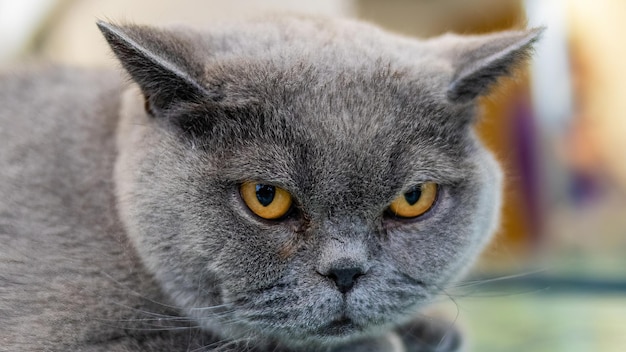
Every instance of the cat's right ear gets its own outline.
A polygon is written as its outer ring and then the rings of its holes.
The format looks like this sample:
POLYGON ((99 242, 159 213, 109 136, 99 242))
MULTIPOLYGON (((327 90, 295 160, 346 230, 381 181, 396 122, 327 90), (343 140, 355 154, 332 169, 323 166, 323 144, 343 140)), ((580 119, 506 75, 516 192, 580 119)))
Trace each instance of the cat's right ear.
POLYGON ((154 117, 165 113, 177 103, 186 102, 199 102, 211 97, 211 93, 199 82, 203 72, 201 60, 195 58, 193 48, 185 39, 163 30, 144 26, 132 25, 126 25, 120 26, 98 20, 97 24, 114 53, 130 76, 140 87, 145 99, 146 112, 154 117))

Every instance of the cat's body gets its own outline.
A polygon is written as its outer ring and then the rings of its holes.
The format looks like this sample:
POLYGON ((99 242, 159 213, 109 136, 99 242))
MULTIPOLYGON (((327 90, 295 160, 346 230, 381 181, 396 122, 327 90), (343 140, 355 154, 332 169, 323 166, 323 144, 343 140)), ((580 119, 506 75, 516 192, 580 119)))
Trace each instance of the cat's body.
POLYGON ((452 37, 426 43, 399 38, 359 23, 313 19, 286 19, 217 28, 207 33, 179 30, 170 32, 100 24, 102 31, 135 82, 128 89, 116 73, 53 67, 0 75, 0 350, 169 351, 258 348, 273 350, 277 344, 294 349, 396 350, 403 345, 414 351, 458 348, 455 334, 423 322, 407 323, 422 307, 431 301, 465 269, 496 228, 500 181, 498 166, 471 133, 475 98, 523 57, 537 33, 509 33, 500 37, 463 39, 452 37), (237 187, 244 181, 263 182, 287 189, 294 198, 294 210, 278 221, 257 218, 242 201, 237 187), (396 219, 385 210, 391 201, 415 184, 437 182, 439 194, 431 210, 416 219, 396 219), (344 288, 334 273, 356 270, 344 288))

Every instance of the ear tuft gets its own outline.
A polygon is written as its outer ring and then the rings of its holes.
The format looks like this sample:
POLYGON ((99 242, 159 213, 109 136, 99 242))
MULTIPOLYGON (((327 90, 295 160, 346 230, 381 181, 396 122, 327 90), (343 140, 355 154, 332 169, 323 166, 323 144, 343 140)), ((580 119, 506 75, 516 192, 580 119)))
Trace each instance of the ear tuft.
POLYGON ((512 31, 480 36, 467 37, 463 39, 457 36, 443 38, 444 54, 452 62, 454 73, 446 94, 450 101, 456 103, 467 103, 480 96, 488 93, 489 89, 500 77, 510 75, 515 68, 527 61, 532 53, 532 46, 540 37, 545 28, 538 28, 525 31, 512 31))
POLYGON ((140 87, 146 99, 146 111, 150 114, 156 116, 173 106, 176 102, 187 101, 196 101, 209 95, 206 89, 198 82, 203 68, 194 59, 193 50, 187 38, 174 33, 144 26, 130 25, 120 26, 98 20, 97 24, 112 50, 130 76, 140 87))

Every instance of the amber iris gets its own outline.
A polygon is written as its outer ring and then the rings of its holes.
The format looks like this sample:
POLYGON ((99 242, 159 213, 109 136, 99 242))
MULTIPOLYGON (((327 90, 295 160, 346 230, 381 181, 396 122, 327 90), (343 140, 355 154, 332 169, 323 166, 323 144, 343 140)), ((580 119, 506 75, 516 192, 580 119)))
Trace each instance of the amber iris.
POLYGON ((274 220, 278 219, 286 215, 292 207, 292 198, 289 192, 279 187, 255 182, 244 182, 240 188, 240 193, 243 200, 250 210, 255 214, 263 219, 274 220))
POLYGON ((438 187, 436 183, 428 182, 413 187, 403 194, 395 199, 390 205, 389 208, 390 213, 397 217, 406 218, 415 218, 427 212, 433 205, 437 199, 438 187))

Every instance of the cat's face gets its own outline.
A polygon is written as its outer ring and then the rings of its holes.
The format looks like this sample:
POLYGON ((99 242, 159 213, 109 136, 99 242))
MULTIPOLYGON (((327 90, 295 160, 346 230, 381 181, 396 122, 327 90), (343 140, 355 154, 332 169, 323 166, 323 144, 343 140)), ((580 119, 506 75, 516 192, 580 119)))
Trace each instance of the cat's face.
MULTIPOLYGON (((296 55, 277 41, 275 51, 240 57, 217 58, 192 80, 187 67, 172 73, 169 84, 188 85, 187 90, 155 88, 136 75, 123 55, 139 55, 123 48, 139 45, 141 29, 128 32, 108 25, 102 30, 145 95, 127 93, 120 130, 120 156, 116 170, 121 215, 141 256, 174 301, 202 325, 230 336, 266 335, 291 343, 330 343, 377 331, 408 319, 417 309, 437 297, 469 264, 495 229, 500 201, 500 174, 497 165, 472 134, 475 95, 468 100, 451 97, 452 83, 464 88, 457 71, 439 62, 422 61, 413 68, 402 53, 358 50, 346 59, 344 47, 309 45, 312 49, 296 55), (397 203, 422 206, 415 212, 398 210, 397 203)), ((529 35, 517 34, 513 44, 530 43, 529 35)), ((471 95, 475 85, 458 90, 459 96, 471 95)))

